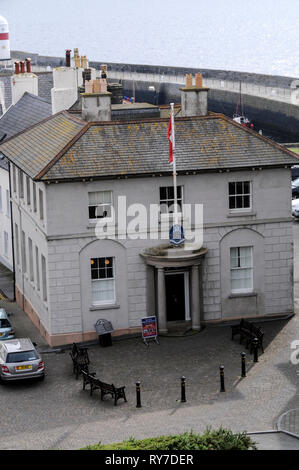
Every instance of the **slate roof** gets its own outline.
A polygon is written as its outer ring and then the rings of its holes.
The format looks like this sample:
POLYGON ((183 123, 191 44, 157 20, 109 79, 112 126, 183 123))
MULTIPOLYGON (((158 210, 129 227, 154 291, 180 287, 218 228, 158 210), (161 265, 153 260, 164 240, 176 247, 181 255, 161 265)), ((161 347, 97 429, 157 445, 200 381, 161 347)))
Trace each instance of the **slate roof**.
POLYGON ((0 139, 1 137, 1 133, 6 134, 6 139, 7 139, 29 127, 37 123, 50 116, 51 116, 52 112, 51 104, 39 97, 26 92, 24 94, 16 104, 10 107, 4 115, 0 119, 0 139))
MULTIPOLYGON (((34 72, 34 74, 38 76, 38 95, 43 98, 51 104, 51 88, 53 88, 53 73, 49 71, 50 72, 34 72)), ((12 103, 11 82, 11 76, 13 75, 13 71, 6 70, 8 71, 0 71, 0 80, 4 86, 4 96, 5 106, 7 110, 12 103)), ((3 113, 1 111, 0 115, 3 113)))
MULTIPOLYGON (((168 141, 167 137, 168 119, 156 119, 122 122, 86 123, 63 111, 0 145, 0 151, 32 178, 45 181, 90 178, 107 178, 127 176, 142 176, 156 174, 171 174, 172 170, 168 162, 168 141)), ((299 160, 292 152, 249 129, 243 127, 220 113, 202 117, 175 118, 176 142, 176 157, 178 173, 189 171, 216 171, 228 169, 242 169, 256 167, 283 167, 298 164, 299 160)))

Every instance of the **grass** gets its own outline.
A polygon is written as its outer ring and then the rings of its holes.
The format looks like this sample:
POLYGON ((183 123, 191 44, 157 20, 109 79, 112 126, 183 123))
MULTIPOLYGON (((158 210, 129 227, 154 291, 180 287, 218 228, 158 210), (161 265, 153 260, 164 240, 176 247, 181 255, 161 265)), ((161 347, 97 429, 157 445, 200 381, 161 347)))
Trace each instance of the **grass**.
POLYGON ((117 443, 103 445, 99 442, 98 444, 88 446, 83 450, 170 450, 244 450, 256 450, 255 443, 244 433, 239 433, 235 434, 229 429, 220 428, 216 430, 207 429, 203 434, 197 434, 192 431, 177 435, 166 435, 139 440, 132 437, 128 440, 117 443))

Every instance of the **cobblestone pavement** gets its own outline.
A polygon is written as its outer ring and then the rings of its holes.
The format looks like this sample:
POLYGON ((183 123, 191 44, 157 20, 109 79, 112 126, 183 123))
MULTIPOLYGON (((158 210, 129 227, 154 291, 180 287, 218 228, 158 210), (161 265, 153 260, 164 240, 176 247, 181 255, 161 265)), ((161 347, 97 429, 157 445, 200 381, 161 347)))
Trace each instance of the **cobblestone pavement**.
POLYGON ((202 431, 208 426, 215 427, 222 425, 237 431, 253 432, 274 429, 278 416, 288 409, 299 407, 299 398, 297 393, 298 367, 290 363, 290 342, 296 338, 299 325, 299 315, 288 321, 266 322, 262 324, 266 338, 266 348, 258 363, 252 363, 252 356, 248 355, 248 373, 245 379, 240 379, 240 354, 245 348, 236 341, 230 341, 230 328, 226 326, 210 327, 195 335, 184 337, 161 337, 159 346, 153 343, 147 349, 139 338, 113 341, 113 347, 103 348, 97 344, 90 347, 91 371, 95 371, 103 381, 112 382, 117 386, 126 385, 128 403, 119 402, 116 408, 110 399, 100 402, 98 390, 91 398, 88 391, 83 391, 81 379, 77 381, 72 373, 72 366, 68 351, 58 354, 49 350, 30 321, 15 304, 1 301, 0 304, 13 313, 11 320, 17 330, 17 336, 30 336, 44 353, 47 370, 46 380, 42 383, 25 382, 1 385, 0 402, 2 411, 1 422, 5 433, 0 438, 0 449, 75 449, 98 441, 107 442, 122 440, 131 436, 142 437, 179 432, 187 430, 202 431), (135 383, 139 379, 142 384, 142 408, 136 410, 135 383), (180 378, 184 374, 186 378, 187 404, 180 403, 180 378), (219 365, 224 365, 226 393, 219 393, 219 365))
MULTIPOLYGON (((39 345, 46 363, 46 380, 42 383, 23 382, 2 385, 0 389, 1 422, 3 431, 0 437, 0 449, 75 449, 100 441, 107 443, 121 440, 134 436, 140 438, 168 433, 176 433, 191 430, 201 433, 207 426, 214 427, 225 426, 237 431, 255 432, 276 429, 277 418, 288 410, 299 408, 298 375, 299 367, 290 362, 291 342, 299 338, 299 314, 286 321, 265 322, 261 324, 265 332, 265 353, 259 357, 259 363, 252 363, 252 356, 247 355, 247 378, 240 379, 240 354, 245 348, 236 341, 230 341, 230 328, 226 326, 210 326, 198 334, 185 337, 161 337, 160 345, 152 344, 147 349, 139 338, 113 341, 113 347, 103 348, 97 344, 90 347, 91 371, 95 371, 103 381, 112 382, 117 386, 126 385, 128 403, 120 402, 115 408, 111 399, 100 402, 98 390, 91 398, 88 391, 83 391, 81 379, 77 381, 72 373, 72 366, 68 351, 61 353, 50 352, 37 330, 16 304, 0 300, 0 305, 12 313, 11 319, 18 337, 28 336, 39 345), (136 409, 135 381, 140 379, 142 390, 142 409, 136 409), (180 378, 183 374, 186 378, 187 403, 180 403, 180 378), (219 365, 224 365, 226 393, 219 393, 219 365)), ((260 435, 256 439, 261 448, 284 446, 285 439, 271 436, 268 440, 260 435)), ((296 261, 294 280, 296 289, 299 285, 298 257, 296 261)), ((294 227, 295 241, 295 257, 299 236, 299 223, 294 227)))

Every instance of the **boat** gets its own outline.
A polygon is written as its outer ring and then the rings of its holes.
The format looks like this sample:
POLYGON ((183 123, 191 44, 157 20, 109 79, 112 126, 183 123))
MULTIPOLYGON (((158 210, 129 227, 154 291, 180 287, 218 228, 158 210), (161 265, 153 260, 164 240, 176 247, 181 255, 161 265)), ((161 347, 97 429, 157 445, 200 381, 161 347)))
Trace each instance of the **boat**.
POLYGON ((253 129, 254 127, 253 123, 245 116, 244 111, 244 106, 242 98, 241 85, 241 80, 240 82, 240 86, 239 95, 236 106, 236 110, 233 116, 233 120, 239 124, 245 127, 253 129), (240 108, 240 113, 239 111, 240 108))

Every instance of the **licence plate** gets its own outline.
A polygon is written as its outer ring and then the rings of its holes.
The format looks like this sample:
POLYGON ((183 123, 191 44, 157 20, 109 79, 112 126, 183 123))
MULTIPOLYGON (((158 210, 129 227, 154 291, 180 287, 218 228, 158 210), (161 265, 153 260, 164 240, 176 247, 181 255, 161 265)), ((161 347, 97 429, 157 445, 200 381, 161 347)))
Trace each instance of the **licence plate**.
POLYGON ((17 366, 16 369, 17 370, 27 370, 32 368, 32 366, 30 365, 25 365, 21 366, 17 366))

